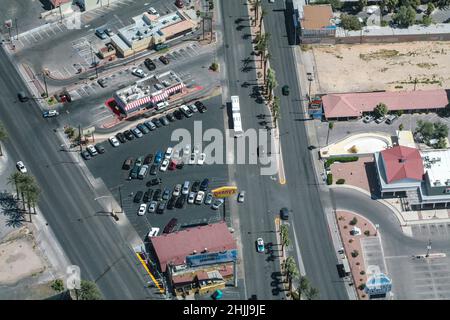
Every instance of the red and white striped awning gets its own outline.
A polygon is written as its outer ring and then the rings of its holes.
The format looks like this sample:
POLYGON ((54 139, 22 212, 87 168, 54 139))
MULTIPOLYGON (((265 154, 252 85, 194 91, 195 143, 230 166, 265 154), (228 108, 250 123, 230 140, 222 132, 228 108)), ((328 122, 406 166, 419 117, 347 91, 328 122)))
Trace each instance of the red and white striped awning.
POLYGON ((127 112, 131 110, 139 107, 140 106, 144 104, 152 101, 152 97, 148 96, 141 98, 134 101, 130 103, 125 106, 125 111, 127 111, 127 112))
POLYGON ((168 98, 168 94, 167 92, 163 92, 161 93, 156 95, 152 97, 152 103, 154 103, 154 104, 159 102, 168 98))
POLYGON ((184 83, 180 83, 166 90, 167 93, 170 94, 171 94, 177 91, 183 89, 181 88, 185 87, 184 83))

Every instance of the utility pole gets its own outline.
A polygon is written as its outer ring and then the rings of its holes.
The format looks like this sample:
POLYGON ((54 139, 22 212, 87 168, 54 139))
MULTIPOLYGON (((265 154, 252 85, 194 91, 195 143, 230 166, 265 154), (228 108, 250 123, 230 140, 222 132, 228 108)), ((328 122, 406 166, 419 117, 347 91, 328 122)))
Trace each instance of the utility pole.
POLYGON ((45 89, 46 99, 48 96, 48 90, 46 80, 46 76, 45 71, 42 71, 43 78, 45 89))
POLYGON ((79 140, 80 152, 82 152, 82 144, 81 129, 81 125, 78 126, 79 130, 79 140))
POLYGON ((17 39, 18 40, 19 40, 18 27, 17 18, 15 18, 16 31, 17 39))
POLYGON ((118 187, 119 193, 119 197, 121 209, 120 213, 123 213, 123 204, 121 191, 121 187, 120 186, 118 187))
POLYGON ((431 239, 429 239, 427 247, 427 252, 425 256, 427 259, 429 256, 429 255, 431 248, 431 243, 432 245, 431 239))

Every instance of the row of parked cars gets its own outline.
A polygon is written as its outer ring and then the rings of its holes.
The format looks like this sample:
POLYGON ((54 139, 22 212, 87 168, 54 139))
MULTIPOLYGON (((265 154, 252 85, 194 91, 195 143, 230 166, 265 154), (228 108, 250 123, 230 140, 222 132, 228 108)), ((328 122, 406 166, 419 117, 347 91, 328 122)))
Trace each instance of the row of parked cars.
POLYGON ((93 145, 89 145, 85 148, 87 149, 81 152, 81 156, 86 160, 90 160, 93 157, 97 156, 97 155, 105 153, 106 151, 103 145, 101 144, 96 144, 95 146, 93 145))
POLYGON ((363 122, 366 123, 370 123, 374 121, 378 124, 384 122, 388 124, 392 124, 398 117, 397 115, 391 114, 392 115, 388 115, 376 118, 375 117, 371 115, 367 115, 363 118, 363 122))
POLYGON ((114 136, 110 137, 109 140, 113 147, 118 147, 122 142, 122 144, 135 139, 136 138, 140 138, 144 135, 159 128, 163 126, 168 126, 172 122, 186 118, 190 118, 193 114, 198 112, 203 113, 207 111, 207 107, 200 101, 196 101, 194 104, 186 105, 181 105, 179 108, 172 112, 170 112, 165 115, 139 124, 133 129, 118 133, 114 136))
MULTIPOLYGON (((199 205, 203 204, 210 205, 212 209, 216 210, 220 208, 224 201, 223 199, 214 199, 212 192, 207 192, 209 183, 209 179, 206 178, 202 181, 194 181, 191 186, 191 181, 186 181, 182 184, 177 184, 173 189, 167 188, 161 189, 163 188, 153 189, 149 188, 146 192, 138 191, 134 197, 133 202, 138 203, 144 202, 139 206, 138 215, 143 216, 146 212, 163 214, 166 208, 170 210, 174 208, 184 208, 186 203, 199 205)), ((157 180, 161 183, 161 179, 155 179, 157 180)))

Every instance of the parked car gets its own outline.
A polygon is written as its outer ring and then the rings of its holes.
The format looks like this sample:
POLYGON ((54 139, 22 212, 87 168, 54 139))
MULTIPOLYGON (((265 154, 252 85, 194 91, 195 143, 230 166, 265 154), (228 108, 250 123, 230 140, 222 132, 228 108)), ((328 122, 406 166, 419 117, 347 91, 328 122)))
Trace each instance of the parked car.
POLYGON ((173 232, 174 229, 178 221, 176 218, 172 218, 169 222, 165 227, 163 231, 164 234, 167 234, 173 232))
POLYGON ((203 113, 207 111, 207 107, 200 101, 196 101, 195 104, 195 105, 198 109, 200 113, 203 113))
POLYGON ((205 178, 201 183, 199 189, 202 191, 206 191, 208 187, 209 181, 209 179, 205 178))
POLYGON ((135 203, 139 203, 140 202, 142 197, 143 197, 143 193, 142 191, 138 191, 135 195, 133 200, 135 203))
POLYGON ((153 154, 149 154, 145 157, 144 162, 144 164, 151 164, 153 159, 153 154))
POLYGON ((135 164, 133 168, 130 172, 129 177, 130 181, 132 179, 136 179, 138 178, 138 174, 140 169, 140 166, 138 166, 135 164))
POLYGON ((213 195, 212 193, 208 193, 205 198, 204 202, 206 205, 210 205, 212 203, 213 199, 213 195))
POLYGON ((262 238, 258 238, 256 242, 257 250, 257 252, 262 253, 265 251, 265 247, 264 242, 262 238))
POLYGON ((142 165, 139 170, 138 177, 138 179, 142 180, 147 176, 149 167, 148 165, 142 165))
POLYGON ((185 204, 187 195, 182 195, 176 200, 175 207, 178 208, 183 208, 185 204))
POLYGON ((93 145, 89 145, 88 144, 87 149, 91 156, 95 156, 99 154, 98 153, 96 149, 93 145))
POLYGON ((83 150, 81 153, 81 157, 82 156, 84 160, 90 160, 91 158, 91 156, 87 150, 83 150))
POLYGON ((97 144, 96 143, 95 148, 99 154, 101 154, 105 153, 106 150, 105 149, 102 144, 97 144))
POLYGON ((120 132, 116 134, 116 138, 121 142, 119 143, 126 143, 126 141, 127 141, 125 136, 124 133, 120 132))
POLYGON ((177 202, 177 197, 173 196, 172 196, 167 203, 167 209, 172 210, 175 206, 176 200, 177 202))
POLYGON ((185 162, 181 161, 176 164, 176 168, 180 170, 184 167, 184 163, 185 162))
POLYGON ((179 120, 183 119, 183 113, 179 110, 175 110, 173 113, 174 117, 179 120))
POLYGON ((133 70, 132 68, 132 74, 138 77, 143 78, 147 77, 147 75, 143 70, 138 68, 134 68, 133 70))
POLYGON ((196 196, 195 201, 196 204, 202 204, 205 196, 205 192, 203 191, 199 191, 196 196))
POLYGON ((182 0, 176 0, 175 3, 176 6, 181 9, 182 8, 184 7, 184 1, 182 0))
POLYGON ((150 168, 150 172, 149 170, 150 175, 156 175, 157 173, 157 167, 158 169, 157 165, 153 164, 152 164, 150 168))
POLYGON ((162 124, 158 118, 155 118, 151 120, 156 127, 159 128, 163 125, 162 124))
POLYGON ((154 162, 155 164, 159 164, 162 161, 163 157, 163 152, 161 151, 157 151, 156 156, 155 154, 154 162))
POLYGON ((193 204, 195 200, 196 194, 195 192, 190 192, 188 196, 188 201, 187 199, 188 204, 193 204))
POLYGON ((151 131, 142 123, 140 124, 138 124, 137 127, 143 134, 147 134, 151 131))
POLYGON ((199 165, 203 165, 205 161, 206 157, 206 154, 205 153, 201 153, 199 156, 197 163, 199 165))
POLYGON ((99 38, 103 40, 107 38, 107 35, 105 34, 105 30, 100 28, 97 28, 95 31, 95 33, 99 38))
POLYGON ((120 144, 117 138, 113 136, 108 139, 112 146, 114 147, 118 147, 120 144))
POLYGON ((174 188, 172 195, 176 197, 180 196, 181 191, 182 187, 182 185, 181 184, 177 184, 174 188))
POLYGON ((149 188, 144 194, 143 198, 143 202, 147 203, 148 202, 152 199, 153 191, 154 190, 149 188))
POLYGON ((160 189, 156 189, 153 195, 153 200, 156 201, 161 201, 162 199, 162 190, 160 189))
POLYGON ((170 62, 168 58, 163 55, 159 57, 159 59, 162 63, 166 65, 170 63, 168 62, 170 62))
POLYGON ((363 122, 365 123, 369 123, 375 120, 373 116, 369 115, 367 115, 363 118, 363 122))
POLYGON ((163 200, 167 200, 169 199, 171 194, 171 190, 169 188, 165 188, 163 192, 162 197, 163 200))
POLYGON ((177 167, 177 162, 174 160, 170 160, 169 168, 168 169, 172 171, 176 169, 177 167))
POLYGON ((59 115, 59 112, 56 110, 48 110, 43 113, 43 117, 46 118, 55 117, 59 115))
POLYGON ((182 188, 182 193, 183 195, 187 195, 189 193, 189 189, 190 183, 189 181, 185 181, 182 188))
POLYGON ((138 128, 134 128, 131 130, 132 132, 137 138, 141 138, 143 135, 143 134, 138 128))
POLYGON ((200 181, 194 181, 191 188, 191 191, 196 192, 200 191, 199 190, 200 185, 200 181))
POLYGON ((398 117, 397 115, 389 115, 386 120, 386 124, 390 124, 389 125, 393 123, 398 117))
POLYGON ((155 201, 151 201, 148 207, 148 212, 150 213, 154 213, 156 211, 157 205, 158 203, 155 201))
POLYGON ((159 119, 162 124, 162 125, 166 126, 169 125, 169 122, 166 117, 163 116, 159 118, 159 119))
POLYGON ((191 165, 195 164, 196 162, 196 155, 193 151, 193 153, 191 153, 191 155, 189 159, 189 162, 187 162, 191 165))
POLYGON ((148 13, 157 16, 155 17, 159 17, 160 16, 158 12, 152 7, 151 6, 148 10, 148 13))
POLYGON ((145 123, 144 121, 144 125, 151 131, 155 130, 156 129, 156 125, 152 122, 150 121, 146 121, 145 123))
POLYGON ((156 69, 156 65, 155 64, 151 59, 148 58, 144 60, 144 64, 150 72, 151 71, 152 71, 156 69))
POLYGON ((289 94, 289 87, 288 85, 284 85, 282 88, 282 93, 284 96, 288 96, 289 94))
POLYGON ((198 112, 198 108, 194 105, 196 104, 191 104, 189 105, 188 106, 188 107, 192 113, 196 113, 198 112))
POLYGON ((162 183, 162 179, 160 178, 155 178, 151 180, 145 185, 149 186, 153 186, 158 185, 162 183))
POLYGON ((378 124, 379 124, 383 122, 383 120, 384 122, 386 118, 387 117, 383 116, 378 118, 374 121, 378 124))
POLYGON ((172 157, 173 153, 173 151, 174 151, 172 147, 168 147, 166 150, 165 155, 164 155, 166 159, 170 159, 172 157))
POLYGON ((139 166, 139 167, 143 165, 143 158, 144 160, 143 156, 139 156, 136 160, 135 165, 139 166))
POLYGON ((237 201, 240 203, 243 203, 245 200, 245 191, 241 191, 238 195, 237 201))
POLYGON ((158 236, 160 229, 161 228, 153 227, 152 227, 147 236, 149 237, 149 238, 158 236))
POLYGON ((169 122, 174 122, 175 120, 175 118, 173 114, 171 113, 170 113, 166 115, 166 117, 169 122))
POLYGON ((185 145, 185 146, 183 150, 183 156, 185 156, 189 155, 191 151, 191 147, 190 144, 189 144, 185 145))
POLYGON ((161 166, 160 167, 160 171, 165 172, 167 170, 170 160, 166 159, 165 158, 162 162, 161 166))
POLYGON ((123 164, 122 167, 123 170, 129 170, 133 164, 134 159, 131 157, 130 157, 126 159, 123 164))
POLYGON ((18 161, 16 164, 17 169, 22 173, 27 173, 27 169, 22 161, 18 161))
POLYGON ((107 80, 103 79, 99 79, 98 81, 97 79, 97 83, 103 88, 105 88, 109 85, 107 85, 107 80))
POLYGON ((161 201, 158 206, 156 212, 160 214, 163 214, 166 208, 166 203, 165 201, 161 201))
POLYGON ((132 140, 134 139, 134 135, 133 134, 130 130, 125 130, 127 131, 123 131, 125 132, 123 133, 126 139, 131 141, 132 140))
POLYGON ((192 112, 186 105, 182 105, 179 109, 184 115, 184 116, 188 118, 191 117, 192 117, 193 113, 192 112))
POLYGON ((280 214, 280 218, 283 220, 288 220, 289 216, 289 210, 287 208, 283 207, 282 209, 281 207, 280 214))
POLYGON ((147 209, 147 205, 148 204, 145 203, 141 204, 139 208, 138 213, 139 216, 142 216, 146 213, 147 209))
POLYGON ((217 199, 213 202, 212 207, 212 209, 217 210, 221 207, 220 206, 224 203, 224 200, 220 198, 218 199, 217 199))

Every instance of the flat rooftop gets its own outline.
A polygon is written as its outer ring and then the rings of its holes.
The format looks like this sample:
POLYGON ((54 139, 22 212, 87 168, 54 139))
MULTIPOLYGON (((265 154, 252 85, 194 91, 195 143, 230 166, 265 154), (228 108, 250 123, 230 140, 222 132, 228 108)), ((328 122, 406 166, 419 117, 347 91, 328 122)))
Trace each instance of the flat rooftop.
POLYGON ((431 186, 450 186, 450 149, 445 150, 422 151, 422 157, 424 165, 424 169, 428 175, 430 180, 431 186))

